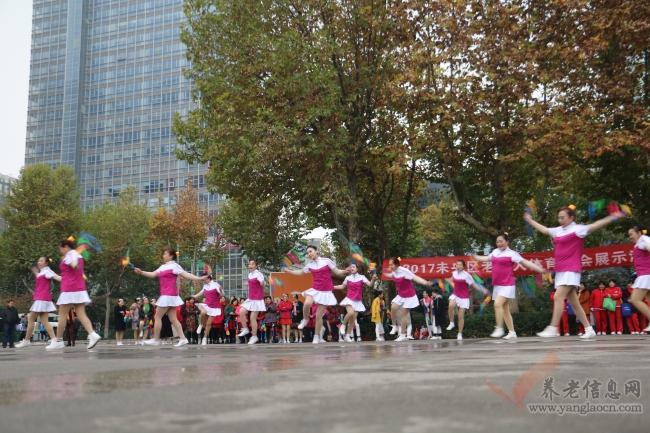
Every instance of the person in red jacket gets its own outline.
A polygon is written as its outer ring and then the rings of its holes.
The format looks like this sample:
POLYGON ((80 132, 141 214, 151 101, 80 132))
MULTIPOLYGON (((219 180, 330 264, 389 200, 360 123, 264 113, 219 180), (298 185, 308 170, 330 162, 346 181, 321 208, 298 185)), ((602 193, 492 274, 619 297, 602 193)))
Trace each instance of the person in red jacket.
POLYGON ((622 319, 621 306, 622 290, 616 285, 616 281, 611 278, 608 282, 609 287, 605 291, 607 297, 611 297, 616 303, 616 311, 614 312, 608 310, 609 321, 611 334, 622 335, 623 331, 622 319))
POLYGON ((603 307, 603 302, 605 297, 607 297, 606 292, 605 283, 601 281, 598 288, 593 290, 591 297, 591 308, 594 312, 596 324, 597 335, 606 335, 607 331, 607 316, 606 311, 603 307))
POLYGON ((288 295, 285 293, 282 298, 278 305, 278 310, 280 313, 280 324, 282 327, 282 338, 281 343, 288 344, 289 342, 290 328, 292 321, 291 315, 291 311, 293 308, 293 303, 289 301, 288 295))
MULTIPOLYGON (((560 336, 563 335, 570 335, 568 321, 569 319, 567 307, 567 299, 565 299, 564 305, 564 309, 562 314, 560 324, 558 327, 558 332, 560 336), (563 328, 564 332, 563 334, 562 330, 563 328)), ((554 302, 555 295, 556 291, 552 292, 550 298, 551 302, 554 302)))

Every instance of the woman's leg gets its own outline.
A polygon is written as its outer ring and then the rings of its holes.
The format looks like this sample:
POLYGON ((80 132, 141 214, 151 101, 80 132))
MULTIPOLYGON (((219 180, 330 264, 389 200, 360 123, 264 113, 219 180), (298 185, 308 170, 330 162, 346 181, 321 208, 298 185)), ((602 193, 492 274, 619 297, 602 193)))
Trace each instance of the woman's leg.
MULTIPOLYGON (((353 311, 348 323, 347 330, 348 335, 352 336, 354 330, 356 326, 356 321, 358 314, 358 312, 353 310, 353 311)), ((360 338, 360 334, 356 336, 360 338)))
MULTIPOLYGON (((30 312, 29 315, 28 324, 24 341, 30 341, 31 336, 33 333, 34 328, 37 317, 45 315, 47 321, 47 313, 30 312)), ((50 330, 50 337, 53 338, 56 336, 53 333, 51 324, 48 323, 50 330)), ((40 322, 44 323, 42 318, 40 322)))
POLYGON ((458 311, 458 333, 461 335, 464 327, 464 316, 466 309, 463 308, 459 308, 458 311))
POLYGON ((77 317, 86 330, 89 335, 94 333, 91 321, 87 316, 85 312, 85 304, 75 304, 75 310, 77 317))
MULTIPOLYGON (((317 308, 316 316, 315 321, 315 335, 321 336, 321 331, 323 328, 322 317, 326 307, 325 305, 318 305, 317 308)), ((307 305, 308 300, 306 300, 304 305, 307 305)), ((313 302, 313 297, 312 299, 312 304, 313 302)))
MULTIPOLYGON (((646 317, 648 319, 650 319, 650 308, 646 303, 645 305, 644 299, 648 293, 648 290, 644 289, 637 289, 639 288, 633 290, 631 295, 630 300, 639 313, 646 317)), ((642 333, 645 329, 641 329, 642 333)), ((640 324, 642 325, 646 323, 645 322, 640 324)))
MULTIPOLYGON (((172 307, 167 307, 160 315, 160 320, 156 319, 154 326, 154 334, 155 338, 159 338, 161 328, 162 324, 162 316, 166 313, 168 316, 171 323, 172 327, 176 330, 177 334, 182 341, 181 336, 184 336, 182 326, 176 315, 176 309, 172 307)), ((156 312, 156 316, 158 316, 158 311, 160 311, 160 307, 156 312)))
POLYGON ((346 316, 345 314, 343 323, 344 327, 344 334, 350 335, 353 331, 354 325, 354 320, 356 316, 353 308, 350 304, 345 306, 346 312, 346 316))
POLYGON ((503 306, 503 318, 507 327, 510 333, 511 332, 515 332, 514 328, 513 319, 511 315, 509 306, 509 302, 507 298, 504 298, 505 302, 503 306))
POLYGON ((403 336, 404 335, 408 335, 408 327, 411 323, 410 322, 410 318, 409 314, 410 310, 409 308, 402 307, 402 310, 400 320, 400 324, 403 336))
MULTIPOLYGON (((65 305, 59 305, 59 317, 56 335, 57 340, 63 340, 63 334, 66 328, 68 314, 72 306, 70 303, 65 305)), ((42 322, 43 326, 46 325, 42 322)))
POLYGON ((397 303, 392 303, 391 306, 391 325, 397 329, 397 314, 400 307, 397 303))
MULTIPOLYGON (((204 327, 204 336, 203 338, 207 340, 208 336, 209 337, 212 330, 212 325, 214 318, 214 316, 207 316, 207 313, 206 315, 206 319, 204 327)), ((202 310, 201 313, 202 313, 206 310, 202 310)))
MULTIPOLYGON (((248 312, 248 310, 246 308, 242 307, 240 309, 240 319, 242 327, 242 329, 248 328, 247 327, 247 320, 246 315, 248 312)), ((255 329, 255 327, 251 325, 252 329, 255 329)), ((251 315, 251 323, 252 321, 252 313, 251 315)))
POLYGON ((455 310, 457 304, 456 303, 455 299, 453 299, 449 301, 448 314, 450 325, 453 324, 454 324, 455 310))
POLYGON ((496 319, 496 328, 503 328, 504 320, 504 303, 507 305, 508 302, 506 298, 502 296, 498 296, 494 303, 494 308, 496 319))
MULTIPOLYGON (((579 297, 574 286, 560 286, 556 292, 554 305, 553 318, 554 321, 557 313, 557 321, 555 326, 559 325, 559 319, 563 313, 564 307, 563 305, 565 296, 567 298, 577 318, 581 323, 588 324, 590 323, 579 301, 579 297), (560 293, 560 289, 567 288, 564 294, 560 293)), ((585 326, 586 329, 591 328, 590 324, 589 326, 585 326)), ((554 322, 550 323, 553 325, 554 322)))

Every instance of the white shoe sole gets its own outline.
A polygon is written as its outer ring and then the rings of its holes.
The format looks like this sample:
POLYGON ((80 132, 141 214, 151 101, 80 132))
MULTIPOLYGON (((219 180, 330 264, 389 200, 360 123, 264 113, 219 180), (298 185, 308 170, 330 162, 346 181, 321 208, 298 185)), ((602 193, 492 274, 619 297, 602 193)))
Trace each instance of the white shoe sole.
POLYGON ((186 340, 181 340, 174 345, 174 347, 181 347, 185 345, 189 344, 189 340, 185 339, 186 340))

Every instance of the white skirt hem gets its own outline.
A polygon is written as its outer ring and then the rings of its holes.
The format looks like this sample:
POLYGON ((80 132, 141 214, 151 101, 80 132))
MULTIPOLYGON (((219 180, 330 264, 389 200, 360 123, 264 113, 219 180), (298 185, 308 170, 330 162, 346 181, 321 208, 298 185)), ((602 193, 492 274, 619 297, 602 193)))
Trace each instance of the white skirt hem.
POLYGON ((570 286, 580 287, 581 273, 577 272, 567 271, 565 272, 557 272, 555 275, 555 288, 565 285, 570 286))
POLYGON ((207 305, 208 304, 200 304, 199 309, 204 310, 205 310, 207 315, 213 317, 215 317, 221 315, 221 309, 219 308, 212 308, 207 305))
POLYGON ((59 297, 57 301, 57 305, 70 305, 85 304, 87 305, 91 303, 91 300, 89 296, 87 291, 83 291, 71 292, 62 292, 59 297))
POLYGON ((56 307, 52 301, 36 300, 35 300, 31 308, 30 309, 31 312, 40 312, 38 313, 56 311, 56 307))
POLYGON ((184 304, 183 300, 178 295, 174 296, 168 295, 161 295, 156 301, 156 307, 174 307, 179 306, 184 304))
POLYGON ((633 283, 633 288, 643 289, 650 290, 650 275, 645 275, 643 276, 638 276, 635 280, 634 285, 633 283))
POLYGON ((341 301, 340 305, 343 306, 349 305, 353 307, 354 311, 359 312, 363 312, 367 310, 361 301, 358 301, 352 300, 346 297, 343 301, 341 301))
POLYGON ((498 296, 501 296, 507 298, 512 299, 516 298, 516 286, 512 285, 514 286, 494 286, 493 291, 492 298, 496 300, 498 296))
POLYGON ((412 309, 418 307, 420 304, 417 295, 411 297, 405 298, 402 297, 398 295, 394 298, 393 297, 392 303, 396 304, 404 308, 412 309))
POLYGON ((449 297, 450 302, 452 299, 456 301, 456 303, 459 308, 468 309, 470 308, 470 299, 468 298, 460 298, 453 294, 449 297))
POLYGON ((312 288, 311 288, 301 293, 303 297, 311 296, 316 304, 329 306, 338 304, 336 298, 331 291, 318 291, 312 288))
POLYGON ((240 306, 250 312, 253 311, 262 312, 266 312, 266 305, 265 305, 263 300, 254 300, 248 299, 240 306))

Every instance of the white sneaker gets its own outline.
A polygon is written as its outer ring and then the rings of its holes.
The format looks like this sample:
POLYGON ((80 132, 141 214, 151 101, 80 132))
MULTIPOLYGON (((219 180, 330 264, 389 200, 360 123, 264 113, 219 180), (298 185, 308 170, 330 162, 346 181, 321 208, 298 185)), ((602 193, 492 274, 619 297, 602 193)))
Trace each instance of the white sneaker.
POLYGON ((344 337, 344 341, 350 343, 355 341, 349 336, 351 335, 346 334, 344 337))
POLYGON ((622 335, 622 332, 617 332, 617 335, 622 335))
POLYGON ((450 331, 448 330, 451 330, 455 328, 455 323, 453 322, 451 322, 446 329, 446 330, 450 331))
POLYGON ((141 342, 141 345, 157 346, 161 346, 162 344, 161 340, 149 339, 141 342))
POLYGON ((584 334, 582 333, 577 334, 580 336, 581 336, 584 334))
POLYGON ((63 349, 65 346, 63 340, 59 340, 55 338, 54 340, 53 338, 48 346, 46 346, 46 350, 61 349, 63 349))
POLYGON ((315 335, 313 339, 312 344, 319 344, 319 336, 315 335))
POLYGON ((117 346, 123 346, 123 343, 121 342, 117 342, 117 346))
POLYGON ((545 330, 536 334, 536 335, 543 338, 552 338, 557 337, 559 336, 558 332, 557 327, 553 326, 548 326, 544 329, 545 330))
POLYGON ((391 335, 395 335, 398 331, 398 327, 394 325, 391 325, 391 330, 389 334, 391 335))
POLYGON ((249 328, 245 327, 247 328, 242 328, 242 329, 238 335, 236 336, 240 337, 243 337, 250 333, 250 332, 249 328))
POLYGON ((385 339, 381 337, 379 338, 377 338, 376 341, 379 342, 385 341, 385 339))
POLYGON ((306 319, 302 319, 300 323, 297 328, 301 330, 305 328, 308 322, 306 319))
POLYGON ((489 336, 492 338, 502 338, 505 334, 505 332, 503 328, 495 327, 495 329, 491 335, 489 336))
POLYGON ((27 347, 31 344, 29 340, 22 340, 21 342, 15 345, 15 348, 22 348, 27 347))
POLYGON ((101 340, 101 336, 99 335, 95 332, 91 333, 88 338, 89 342, 87 348, 87 349, 91 349, 101 340))
POLYGON ((415 340, 415 338, 410 335, 407 335, 406 339, 407 338, 409 340, 415 340))
POLYGON ((644 328, 642 332, 650 332, 650 325, 649 325, 645 328, 644 328))
POLYGON ((593 329, 594 328, 588 328, 590 329, 586 329, 584 335, 579 338, 582 339, 588 339, 592 338, 596 336, 596 334, 593 329))
POLYGON ((299 343, 302 343, 303 342, 301 337, 300 340, 299 338, 297 342, 299 343))
POLYGON ((461 340, 463 339, 462 334, 463 333, 458 333, 457 336, 457 340, 461 340))
POLYGON ((199 324, 196 331, 198 337, 200 335, 203 328, 202 324, 199 324))
POLYGON ((249 345, 253 345, 257 343, 259 340, 257 336, 251 336, 247 344, 249 345))
POLYGON ((189 343, 188 339, 182 339, 184 340, 180 340, 173 346, 176 347, 180 347, 188 344, 189 343))
POLYGON ((206 346, 208 343, 208 339, 206 338, 202 338, 202 340, 201 345, 206 346))
POLYGON ((433 335, 428 338, 431 340, 437 339, 436 338, 436 336, 433 336, 433 335))
POLYGON ((402 334, 398 336, 399 337, 394 340, 394 341, 399 342, 403 341, 407 341, 407 338, 405 334, 402 334))
POLYGON ((502 338, 506 340, 513 339, 517 339, 517 336, 516 332, 512 331, 510 331, 507 335, 502 338))

